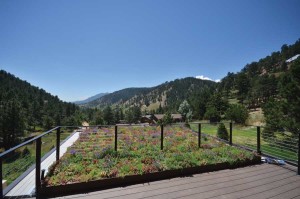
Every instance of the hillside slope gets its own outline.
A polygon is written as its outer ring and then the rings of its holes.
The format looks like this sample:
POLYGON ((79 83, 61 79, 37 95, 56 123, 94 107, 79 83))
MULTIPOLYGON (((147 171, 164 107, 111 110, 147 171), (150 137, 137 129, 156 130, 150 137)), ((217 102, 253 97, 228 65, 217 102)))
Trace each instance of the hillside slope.
POLYGON ((230 101, 242 103, 251 109, 260 108, 264 104, 271 98, 277 97, 279 93, 279 86, 280 79, 282 75, 288 72, 290 68, 292 62, 287 61, 292 57, 300 53, 300 39, 292 45, 283 45, 280 51, 274 52, 270 55, 257 61, 255 61, 243 67, 241 71, 237 73, 228 73, 221 81, 219 85, 219 89, 223 91, 224 95, 228 97, 230 101))
POLYGON ((30 129, 38 126, 48 128, 54 125, 61 123, 61 121, 73 115, 78 108, 75 104, 61 101, 57 96, 54 96, 44 90, 32 85, 29 83, 20 79, 9 73, 3 70, 0 70, 0 108, 1 113, 8 112, 9 107, 13 106, 17 107, 20 113, 24 119, 25 126, 30 129))
POLYGON ((201 90, 201 89, 214 86, 217 84, 214 81, 202 80, 191 77, 187 77, 189 78, 178 79, 168 82, 162 84, 154 87, 146 88, 128 88, 118 91, 112 93, 104 96, 99 99, 90 102, 85 105, 87 107, 104 107, 108 105, 120 105, 126 108, 135 105, 146 108, 149 110, 156 110, 159 106, 166 107, 166 106, 170 109, 176 109, 182 101, 186 99, 195 91, 201 90))

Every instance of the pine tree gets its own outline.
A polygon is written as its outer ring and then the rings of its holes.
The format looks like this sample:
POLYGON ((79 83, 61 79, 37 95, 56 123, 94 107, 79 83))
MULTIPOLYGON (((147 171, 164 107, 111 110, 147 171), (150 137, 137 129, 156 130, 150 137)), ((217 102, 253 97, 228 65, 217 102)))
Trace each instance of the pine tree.
POLYGON ((14 100, 11 102, 6 103, 4 108, 2 110, 3 115, 2 116, 0 124, 1 125, 0 134, 3 139, 4 147, 6 150, 14 146, 14 145, 18 144, 20 137, 24 135, 25 124, 23 115, 22 114, 22 110, 20 105, 21 104, 14 100))
POLYGON ((107 125, 111 125, 114 124, 114 115, 112 110, 110 106, 107 106, 103 111, 103 118, 105 122, 107 125))
POLYGON ((240 124, 245 124, 246 120, 247 119, 249 115, 248 111, 243 105, 237 104, 232 104, 231 106, 230 104, 225 114, 225 117, 230 120, 240 124))
POLYGON ((163 118, 162 119, 162 124, 165 125, 172 124, 173 122, 173 118, 170 112, 166 112, 168 113, 165 113, 163 118))
POLYGON ((227 140, 228 142, 229 138, 228 132, 224 124, 222 123, 220 123, 218 127, 217 133, 217 137, 221 139, 226 140, 227 140))

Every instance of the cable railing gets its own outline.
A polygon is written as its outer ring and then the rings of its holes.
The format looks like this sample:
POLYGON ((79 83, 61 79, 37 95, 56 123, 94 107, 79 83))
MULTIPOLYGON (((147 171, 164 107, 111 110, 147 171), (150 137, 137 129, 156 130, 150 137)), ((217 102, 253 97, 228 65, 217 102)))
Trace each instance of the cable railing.
POLYGON ((265 154, 277 157, 289 162, 295 165, 298 161, 299 141, 296 136, 294 136, 291 134, 288 135, 287 133, 277 132, 268 133, 263 130, 262 137, 262 152, 265 154))
MULTIPOLYGON (((268 133, 265 132, 265 128, 260 126, 240 125, 231 123, 225 122, 224 123, 229 134, 229 139, 224 141, 229 143, 229 144, 245 148, 246 149, 251 150, 268 157, 276 159, 281 159, 290 164, 298 167, 298 174, 300 174, 299 152, 300 148, 299 149, 300 134, 296 136, 289 133, 276 132, 268 133)), ((192 128, 196 131, 200 131, 201 134, 210 136, 217 137, 218 125, 221 123, 208 123, 198 122, 196 123, 192 123, 192 128)))
MULTIPOLYGON (((48 169, 41 166, 42 159, 55 152, 55 160, 58 161, 61 155, 60 148, 62 142, 71 134, 66 129, 76 129, 81 132, 78 139, 81 145, 74 144, 69 148, 68 153, 93 153, 94 156, 101 155, 104 149, 119 151, 129 150, 130 142, 135 141, 153 145, 153 143, 162 150, 164 149, 169 150, 172 146, 172 142, 169 138, 174 137, 172 128, 166 128, 162 125, 95 125, 93 126, 58 126, 31 139, 0 154, 0 171, 1 181, 6 180, 7 187, 2 185, 0 189, 0 198, 4 197, 16 183, 19 180, 25 175, 27 171, 35 169, 35 189, 36 197, 39 197, 41 187, 42 169, 48 169), (100 139, 103 143, 99 145, 83 145, 91 139, 100 139), (135 134, 134 131, 145 126, 149 126, 149 131, 142 134, 135 134), (31 145, 31 149, 29 149, 28 145, 31 145), (128 134, 129 131, 134 133, 128 134)), ((194 122, 189 124, 194 131, 193 138, 188 142, 192 145, 202 146, 203 141, 208 137, 213 137, 230 145, 241 147, 270 157, 284 159, 285 161, 298 167, 298 174, 300 174, 299 153, 299 145, 300 135, 297 137, 290 135, 279 133, 268 134, 264 133, 264 127, 256 126, 243 126, 227 122, 223 122, 228 132, 228 140, 223 140, 216 137, 219 123, 212 123, 194 122)), ((181 134, 177 139, 186 139, 185 135, 181 134)), ((172 126, 179 125, 187 125, 183 123, 177 123, 172 126)))
MULTIPOLYGON (((52 129, 41 134, 18 145, 0 154, 0 176, 2 183, 0 190, 0 198, 16 198, 9 194, 16 185, 19 185, 18 188, 21 189, 29 185, 27 184, 22 184, 19 182, 36 169, 35 176, 35 185, 40 184, 41 169, 47 169, 41 166, 41 162, 56 151, 56 160, 59 160, 59 155, 60 145, 71 133, 67 130, 71 128, 60 127, 56 127, 52 129)), ((38 192, 40 186, 36 186, 36 192, 38 192)))

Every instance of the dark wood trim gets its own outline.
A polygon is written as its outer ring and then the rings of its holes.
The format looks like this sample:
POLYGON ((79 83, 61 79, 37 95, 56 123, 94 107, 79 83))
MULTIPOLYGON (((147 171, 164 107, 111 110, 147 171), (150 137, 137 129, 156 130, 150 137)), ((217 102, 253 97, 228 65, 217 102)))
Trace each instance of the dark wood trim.
POLYGON ((120 177, 114 178, 97 180, 93 181, 77 183, 55 186, 51 186, 47 187, 47 186, 42 187, 41 192, 40 191, 42 197, 55 197, 89 192, 94 191, 98 191, 106 189, 113 188, 121 186, 127 186, 142 183, 173 178, 177 177, 188 176, 200 173, 216 171, 226 169, 233 169, 262 163, 261 162, 260 156, 256 156, 253 160, 248 160, 244 162, 238 162, 234 164, 224 163, 220 163, 213 165, 207 165, 188 168, 172 170, 158 172, 145 174, 141 175, 136 175, 126 176, 123 178, 120 177))

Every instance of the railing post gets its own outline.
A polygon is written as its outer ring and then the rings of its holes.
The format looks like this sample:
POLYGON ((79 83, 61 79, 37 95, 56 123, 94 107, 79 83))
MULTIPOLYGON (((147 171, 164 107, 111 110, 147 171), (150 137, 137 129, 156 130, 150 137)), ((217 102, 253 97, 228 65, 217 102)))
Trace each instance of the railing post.
POLYGON ((57 130, 56 135, 56 161, 58 162, 59 161, 60 153, 60 126, 57 130))
POLYGON ((163 150, 163 136, 164 138, 163 131, 163 125, 161 125, 161 150, 163 150))
POLYGON ((3 193, 3 183, 2 185, 3 178, 2 163, 2 156, 0 159, 0 179, 1 183, 0 194, 0 199, 3 199, 4 198, 3 193))
POLYGON ((300 133, 298 133, 298 172, 297 172, 299 176, 300 174, 300 133))
POLYGON ((232 122, 230 122, 230 135, 229 144, 232 145, 232 122))
POLYGON ((261 154, 261 146, 260 139, 261 135, 260 137, 261 133, 261 127, 259 126, 257 126, 257 153, 260 154, 261 154))
POLYGON ((115 151, 117 151, 117 134, 118 130, 117 125, 115 125, 115 151))
POLYGON ((200 149, 201 145, 201 123, 199 123, 198 126, 198 146, 200 149))
POLYGON ((41 186, 41 138, 38 138, 36 141, 36 182, 35 180, 36 188, 36 197, 39 198, 41 186))

